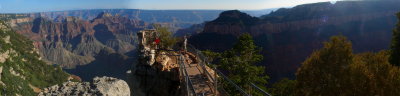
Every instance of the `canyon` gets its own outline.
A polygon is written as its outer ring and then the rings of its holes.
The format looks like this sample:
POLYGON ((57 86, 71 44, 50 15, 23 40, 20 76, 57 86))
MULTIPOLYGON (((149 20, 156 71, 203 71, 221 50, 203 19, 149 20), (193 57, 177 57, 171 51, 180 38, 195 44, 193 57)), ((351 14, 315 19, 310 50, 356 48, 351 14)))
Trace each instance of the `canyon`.
POLYGON ((237 37, 243 33, 250 33, 255 39, 257 45, 263 47, 264 61, 258 64, 267 67, 266 71, 272 78, 272 82, 287 77, 294 78, 294 74, 303 61, 316 49, 321 48, 321 44, 330 37, 336 35, 343 35, 349 38, 353 43, 355 52, 377 51, 388 48, 391 36, 391 31, 396 21, 394 14, 400 9, 397 5, 398 1, 389 1, 385 2, 375 1, 364 1, 360 2, 350 1, 339 1, 334 4, 327 2, 300 5, 292 8, 282 8, 259 17, 255 17, 240 11, 202 10, 150 10, 128 9, 100 9, 31 13, 22 15, 15 19, 11 19, 10 24, 17 33, 21 34, 33 40, 36 48, 38 48, 39 52, 49 64, 56 64, 60 65, 67 71, 73 74, 83 77, 83 80, 88 81, 95 76, 100 75, 115 76, 119 78, 125 79, 124 73, 136 61, 135 52, 137 42, 135 36, 137 31, 143 29, 150 28, 152 23, 156 23, 172 28, 169 30, 174 31, 176 36, 190 35, 189 43, 200 49, 221 52, 227 49, 231 48, 237 37))
POLYGON ((11 24, 16 31, 16 32, 25 36, 32 40, 34 45, 39 51, 41 56, 50 64, 57 64, 64 68, 67 72, 81 76, 83 80, 89 80, 98 75, 109 75, 121 78, 124 78, 124 73, 130 66, 133 63, 134 57, 135 48, 136 41, 135 33, 139 30, 147 28, 149 24, 139 20, 134 20, 119 16, 114 16, 108 13, 102 13, 92 20, 83 20, 75 17, 57 18, 61 21, 52 21, 45 17, 37 18, 28 18, 28 20, 11 21, 18 23, 11 24), (125 68, 125 70, 119 68, 125 68))
POLYGON ((393 28, 396 22, 395 14, 400 8, 397 4, 400 2, 396 1, 339 1, 334 4, 327 2, 299 5, 292 8, 282 8, 260 17, 253 17, 237 10, 226 11, 221 13, 218 18, 212 21, 205 23, 203 30, 199 30, 194 26, 183 30, 191 30, 191 35, 189 42, 198 48, 204 50, 209 50, 221 52, 232 47, 238 36, 244 33, 250 33, 254 38, 257 45, 262 47, 263 51, 261 52, 264 56, 264 61, 258 64, 266 67, 266 71, 271 78, 271 81, 274 82, 283 78, 294 78, 297 69, 301 64, 313 51, 322 47, 322 43, 327 40, 332 36, 337 35, 341 35, 345 36, 352 41, 355 52, 375 52, 389 47, 393 28))

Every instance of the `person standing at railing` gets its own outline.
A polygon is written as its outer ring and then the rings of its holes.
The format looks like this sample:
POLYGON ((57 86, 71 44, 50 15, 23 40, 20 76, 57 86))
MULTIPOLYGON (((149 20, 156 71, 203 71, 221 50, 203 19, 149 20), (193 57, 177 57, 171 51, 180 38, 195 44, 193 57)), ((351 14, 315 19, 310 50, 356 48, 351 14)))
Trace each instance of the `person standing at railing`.
POLYGON ((184 47, 184 51, 187 51, 187 46, 186 48, 187 44, 187 36, 185 34, 184 38, 184 42, 183 47, 184 47))

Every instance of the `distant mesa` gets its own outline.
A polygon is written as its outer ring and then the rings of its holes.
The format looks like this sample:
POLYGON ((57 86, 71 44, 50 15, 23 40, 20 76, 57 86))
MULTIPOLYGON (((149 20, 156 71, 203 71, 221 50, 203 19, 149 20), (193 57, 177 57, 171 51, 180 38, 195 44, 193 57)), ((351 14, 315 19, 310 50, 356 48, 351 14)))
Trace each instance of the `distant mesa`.
POLYGON ((114 16, 110 13, 104 12, 103 12, 99 13, 99 14, 96 18, 96 19, 101 18, 107 17, 111 17, 114 16))

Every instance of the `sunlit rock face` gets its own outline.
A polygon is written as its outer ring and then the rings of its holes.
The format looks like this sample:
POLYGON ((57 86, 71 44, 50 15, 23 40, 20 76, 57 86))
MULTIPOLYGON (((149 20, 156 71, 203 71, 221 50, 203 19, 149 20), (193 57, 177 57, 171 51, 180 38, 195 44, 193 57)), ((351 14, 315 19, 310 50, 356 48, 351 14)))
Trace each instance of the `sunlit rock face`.
POLYGON ((103 96, 130 96, 130 90, 128 84, 123 80, 118 79, 111 77, 95 77, 92 83, 86 82, 66 82, 60 85, 56 85, 46 88, 41 92, 40 92, 38 96, 79 96, 92 96, 96 95, 103 96))
POLYGON ((124 79, 125 77, 124 72, 130 67, 133 62, 135 54, 136 34, 137 31, 148 27, 148 24, 139 20, 135 20, 120 16, 111 15, 107 13, 102 13, 92 20, 84 20, 74 17, 60 17, 55 20, 50 20, 44 17, 35 18, 30 21, 21 23, 15 23, 16 27, 13 27, 16 32, 25 36, 34 41, 34 45, 38 50, 41 56, 50 64, 56 64, 61 66, 66 69, 69 73, 75 74, 81 77, 85 81, 91 81, 92 78, 96 76, 110 76, 124 79))
MULTIPOLYGON (((321 47, 322 43, 327 40, 332 36, 337 35, 343 35, 347 37, 352 41, 355 52, 376 51, 388 48, 390 41, 393 27, 397 21, 394 14, 400 10, 399 1, 339 1, 333 4, 329 2, 300 5, 289 9, 282 8, 258 18, 255 18, 238 11, 230 11, 222 12, 218 18, 213 21, 205 23, 204 28, 200 33, 194 30, 190 31, 194 33, 188 41, 199 49, 207 49, 217 51, 222 51, 231 48, 236 41, 236 37, 244 33, 250 33, 254 38, 257 45, 263 48, 264 61, 258 65, 266 65, 266 70, 270 75, 273 81, 278 80, 282 77, 294 77, 294 74, 300 65, 311 52, 321 47)), ((196 29, 198 28, 191 28, 185 30, 196 29)))
POLYGON ((100 14, 98 17, 90 21, 84 20, 79 19, 74 17, 68 17, 64 19, 59 22, 54 22, 45 18, 38 18, 34 19, 30 22, 21 24, 17 27, 14 28, 17 32, 26 36, 35 41, 34 44, 39 50, 41 54, 49 61, 67 68, 73 68, 77 65, 84 65, 95 60, 94 56, 98 54, 102 49, 106 48, 110 48, 118 53, 126 53, 134 49, 135 39, 134 35, 137 31, 148 26, 144 22, 136 20, 132 20, 124 17, 116 16, 110 16, 110 14, 100 14))

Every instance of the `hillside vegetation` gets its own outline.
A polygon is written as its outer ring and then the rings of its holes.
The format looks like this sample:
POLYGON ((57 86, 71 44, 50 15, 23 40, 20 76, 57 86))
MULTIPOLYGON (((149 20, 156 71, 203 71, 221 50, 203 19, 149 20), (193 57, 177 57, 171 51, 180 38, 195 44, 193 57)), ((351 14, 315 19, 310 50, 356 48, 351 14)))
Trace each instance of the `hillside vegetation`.
POLYGON ((28 39, 16 33, 12 30, 2 21, 0 21, 0 82, 0 95, 5 96, 13 96, 17 95, 28 96, 32 96, 38 94, 33 91, 38 91, 42 88, 61 83, 67 81, 68 74, 62 71, 62 69, 58 66, 54 66, 48 65, 44 62, 40 58, 37 51, 32 44, 28 39))

